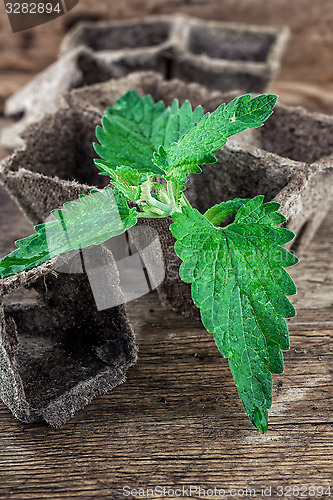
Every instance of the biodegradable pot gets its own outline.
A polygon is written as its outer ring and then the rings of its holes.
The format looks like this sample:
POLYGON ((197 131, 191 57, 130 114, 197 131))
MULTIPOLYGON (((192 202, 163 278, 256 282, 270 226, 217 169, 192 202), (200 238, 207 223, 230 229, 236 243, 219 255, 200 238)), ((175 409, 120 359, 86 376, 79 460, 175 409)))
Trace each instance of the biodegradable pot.
POLYGON ((130 72, 142 70, 151 70, 161 72, 165 77, 169 69, 169 58, 173 52, 175 47, 178 43, 181 18, 174 16, 157 16, 123 21, 107 22, 86 22, 78 23, 63 39, 60 49, 60 57, 78 48, 83 47, 93 52, 97 58, 115 66, 123 76, 130 72))
MULTIPOLYGON (((269 119, 264 127, 241 134, 217 152, 218 163, 211 166, 205 166, 202 174, 191 176, 189 185, 185 193, 194 206, 203 211, 213 204, 235 197, 250 197, 260 194, 265 194, 265 201, 274 200, 282 204, 280 210, 287 218, 287 226, 298 234, 292 246, 299 252, 309 243, 328 208, 332 192, 333 162, 333 118, 309 113, 301 109, 277 106, 276 111, 269 119)), ((233 96, 216 92, 211 92, 197 84, 188 84, 178 81, 164 81, 161 76, 151 73, 137 73, 117 80, 73 91, 66 98, 67 106, 25 131, 25 147, 2 162, 0 174, 1 180, 33 222, 40 222, 46 218, 50 210, 71 199, 69 190, 72 185, 74 198, 80 191, 87 192, 87 184, 97 184, 100 188, 107 179, 103 176, 98 176, 92 162, 93 152, 91 144, 94 139, 95 126, 100 121, 103 110, 129 89, 135 89, 143 95, 150 93, 155 100, 163 99, 169 105, 176 96, 181 103, 188 98, 194 107, 201 103, 206 111, 213 111, 222 102, 228 102, 233 96), (71 184, 72 178, 82 184, 71 184)), ((162 303, 187 316, 198 317, 198 311, 193 305, 189 286, 180 281, 178 274, 180 262, 173 249, 174 240, 168 228, 170 219, 141 219, 140 224, 150 225, 158 231, 165 262, 166 278, 158 290, 162 303)))
MULTIPOLYGON (((111 309, 98 311, 87 274, 82 272, 81 257, 78 252, 70 252, 35 268, 0 281, 0 397, 19 421, 28 422, 45 421, 56 428, 68 421, 76 412, 84 407, 95 397, 107 393, 125 380, 126 370, 136 362, 137 352, 133 332, 127 316, 125 307, 121 305, 111 309)), ((111 253, 104 245, 85 250, 85 264, 104 265, 104 273, 108 278, 99 283, 98 295, 111 293, 105 283, 112 281, 113 293, 117 296, 118 302, 122 301, 116 265, 111 253)))
POLYGON ((178 78, 187 82, 198 82, 205 85, 208 89, 222 89, 226 91, 239 88, 247 91, 260 92, 264 90, 279 69, 279 61, 286 44, 287 32, 284 28, 278 29, 209 22, 180 16, 160 16, 133 20, 101 23, 79 23, 63 40, 60 59, 44 71, 18 92, 6 101, 5 114, 16 119, 15 123, 3 130, 0 142, 4 148, 11 149, 22 146, 21 133, 28 124, 39 120, 43 115, 56 111, 62 104, 61 97, 63 93, 72 89, 124 76, 131 72, 142 70, 150 70, 160 72, 165 79, 178 78))
POLYGON ((280 59, 284 51, 288 39, 289 33, 287 28, 277 28, 198 20, 190 18, 181 30, 181 43, 177 44, 176 55, 173 59, 171 69, 172 78, 178 78, 187 82, 193 81, 201 84, 211 90, 217 89, 230 90, 240 88, 248 92, 263 92, 276 75, 280 67, 280 59))
POLYGON ((279 69, 279 62, 285 47, 288 36, 288 28, 273 28, 207 21, 179 15, 151 17, 126 21, 95 23, 80 23, 64 38, 61 48, 62 55, 80 46, 84 46, 94 51, 97 56, 113 62, 124 75, 133 70, 152 70, 161 72, 166 79, 175 78, 189 82, 198 82, 210 89, 222 89, 226 91, 238 88, 255 92, 263 91, 279 69))
POLYGON ((56 112, 63 104, 62 95, 72 89, 89 85, 93 83, 104 81, 122 76, 119 70, 113 64, 108 64, 95 56, 94 52, 84 47, 79 47, 64 56, 38 75, 5 102, 5 115, 14 119, 14 123, 2 129, 0 139, 1 144, 7 151, 23 146, 21 134, 28 125, 41 119, 46 114, 56 112))

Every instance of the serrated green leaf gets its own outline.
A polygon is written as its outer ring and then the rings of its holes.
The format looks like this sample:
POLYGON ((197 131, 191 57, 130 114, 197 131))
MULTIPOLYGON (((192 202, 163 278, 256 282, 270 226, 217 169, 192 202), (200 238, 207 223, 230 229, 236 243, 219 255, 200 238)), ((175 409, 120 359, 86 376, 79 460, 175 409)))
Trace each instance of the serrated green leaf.
POLYGON ((186 175, 190 173, 201 172, 199 165, 208 164, 216 162, 216 158, 212 153, 222 147, 227 141, 228 137, 243 131, 247 129, 261 126, 266 119, 271 115, 277 99, 277 95, 263 94, 252 99, 250 94, 246 94, 233 100, 227 105, 223 104, 217 108, 214 112, 205 114, 198 124, 177 142, 171 145, 168 149, 160 150, 154 156, 154 161, 157 166, 162 164, 170 179, 179 176, 181 172, 186 175))
MULTIPOLYGON (((295 237, 292 232, 276 226, 282 219, 276 219, 278 204, 274 203, 262 204, 263 197, 259 196, 241 205, 232 224, 222 228, 215 227, 206 217, 190 207, 183 207, 183 213, 174 213, 171 230, 177 241, 175 245, 176 254, 183 260, 180 270, 180 276, 183 281, 192 284, 192 294, 194 302, 200 309, 202 321, 206 329, 213 334, 216 343, 222 355, 228 358, 230 367, 246 412, 256 427, 263 433, 267 429, 268 411, 272 401, 272 382, 271 373, 281 373, 283 369, 283 359, 281 349, 289 349, 288 329, 285 318, 295 316, 295 310, 286 295, 296 294, 296 288, 290 276, 283 268, 296 264, 299 259, 280 246, 295 237)), ((222 206, 220 210, 225 211, 226 206, 222 206)), ((215 209, 214 217, 218 217, 215 209)))
POLYGON ((214 226, 218 226, 220 224, 228 218, 236 214, 236 212, 240 209, 242 205, 246 204, 250 199, 246 199, 236 198, 236 199, 223 202, 212 207, 206 211, 204 215, 214 226))
POLYGON ((102 120, 102 127, 98 126, 96 130, 96 135, 99 142, 94 144, 95 150, 103 160, 95 159, 95 164, 101 171, 103 175, 111 175, 113 170, 118 166, 125 166, 132 167, 141 173, 147 173, 164 177, 165 171, 152 162, 153 155, 161 145, 168 149, 173 142, 177 141, 187 133, 201 120, 203 113, 200 106, 193 111, 188 100, 179 108, 178 101, 174 100, 171 107, 165 108, 163 101, 155 103, 150 95, 142 97, 135 91, 131 90, 118 100, 112 108, 108 108, 102 120))
POLYGON ((130 227, 136 224, 137 216, 135 208, 129 209, 127 202, 122 194, 109 188, 104 188, 104 191, 92 190, 90 195, 80 195, 80 201, 69 202, 64 204, 64 208, 51 211, 56 220, 35 226, 36 233, 16 242, 17 249, 5 257, 0 262, 0 277, 3 278, 22 271, 30 269, 62 253, 72 250, 84 248, 93 245, 97 245, 115 236, 123 233, 130 227))

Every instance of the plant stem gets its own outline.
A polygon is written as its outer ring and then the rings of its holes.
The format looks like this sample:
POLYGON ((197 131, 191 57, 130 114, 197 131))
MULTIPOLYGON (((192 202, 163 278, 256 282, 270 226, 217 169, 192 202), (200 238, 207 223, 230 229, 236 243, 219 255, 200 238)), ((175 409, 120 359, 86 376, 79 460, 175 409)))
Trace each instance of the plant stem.
MULTIPOLYGON (((168 199, 169 203, 164 203, 158 200, 151 195, 150 191, 146 192, 145 199, 141 200, 146 202, 148 207, 152 208, 153 212, 156 212, 156 217, 166 217, 171 215, 175 212, 182 212, 182 206, 187 206, 191 207, 191 205, 184 195, 182 193, 180 200, 180 206, 177 206, 175 199, 173 181, 167 181, 167 189, 168 199)), ((151 215, 148 216, 143 213, 138 212, 138 217, 144 218, 145 217, 151 217, 151 215)))
POLYGON ((191 208, 192 208, 192 206, 185 196, 186 195, 182 194, 181 199, 181 206, 187 206, 191 208))
POLYGON ((177 208, 176 205, 173 190, 173 186, 172 181, 167 181, 167 190, 169 198, 173 208, 175 209, 177 208))
POLYGON ((157 209, 160 213, 161 217, 162 215, 166 216, 170 215, 172 213, 173 209, 172 205, 170 204, 163 203, 157 200, 156 198, 152 197, 150 192, 149 192, 146 201, 147 205, 157 209))
POLYGON ((178 206, 177 206, 174 195, 173 182, 171 181, 167 181, 167 191, 173 208, 172 212, 180 212, 182 211, 180 207, 178 206))

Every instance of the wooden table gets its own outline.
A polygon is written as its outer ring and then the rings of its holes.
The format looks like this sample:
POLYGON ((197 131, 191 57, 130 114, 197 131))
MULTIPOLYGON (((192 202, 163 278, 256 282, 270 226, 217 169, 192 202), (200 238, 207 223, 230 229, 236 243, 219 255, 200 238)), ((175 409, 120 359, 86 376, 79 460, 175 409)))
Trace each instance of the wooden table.
MULTIPOLYGON (((0 405, 0 499, 35 499, 102 498, 106 499, 141 498, 138 491, 126 496, 132 489, 161 487, 172 488, 202 488, 201 492, 192 490, 192 498, 203 498, 203 489, 225 489, 213 498, 247 498, 251 492, 245 488, 256 488, 256 498, 294 498, 333 498, 329 496, 311 495, 310 486, 329 486, 332 472, 332 364, 333 298, 333 211, 331 211, 300 264, 291 271, 300 291, 294 300, 299 314, 290 321, 291 349, 285 353, 285 374, 274 376, 273 401, 268 432, 263 436, 253 427, 244 413, 226 361, 219 354, 212 339, 198 322, 187 320, 171 312, 163 310, 154 292, 130 304, 129 310, 140 348, 139 364, 129 370, 126 382, 79 413, 63 428, 55 430, 45 425, 25 425, 16 420, 4 405, 0 405), (286 488, 304 485, 299 491, 286 488), (229 492, 232 487, 241 490, 229 492)), ((30 233, 31 227, 5 192, 0 189, 0 255, 13 249, 13 240, 30 233)), ((176 498, 180 491, 166 491, 159 496, 157 491, 148 498, 176 498)))

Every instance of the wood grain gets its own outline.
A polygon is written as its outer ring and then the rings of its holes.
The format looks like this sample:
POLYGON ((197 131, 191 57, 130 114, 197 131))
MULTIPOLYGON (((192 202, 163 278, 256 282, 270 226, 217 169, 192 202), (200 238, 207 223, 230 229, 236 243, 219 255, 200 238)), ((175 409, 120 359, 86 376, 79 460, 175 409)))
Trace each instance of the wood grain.
MULTIPOLYGON (((0 404, 0 499, 40 499, 97 498, 106 499, 141 498, 137 496, 124 497, 122 488, 193 487, 225 489, 227 495, 214 498, 242 498, 242 490, 230 497, 230 489, 255 488, 257 498, 263 498, 261 488, 272 488, 271 498, 279 498, 277 486, 316 485, 329 486, 332 470, 332 352, 333 310, 332 277, 333 211, 331 211, 302 261, 292 272, 300 290, 297 299, 298 315, 290 321, 291 349, 285 353, 285 374, 274 376, 273 405, 270 411, 269 431, 263 436, 253 428, 244 413, 226 361, 221 358, 211 338, 198 322, 187 320, 161 308, 155 292, 130 303, 129 311, 140 348, 139 363, 129 371, 126 383, 108 395, 100 398, 76 415, 70 423, 58 430, 42 425, 25 425, 15 420, 4 405, 0 404)), ((13 249, 13 240, 29 233, 31 227, 10 198, 0 189, 0 255, 13 249)), ((149 498, 177 498, 166 494, 162 496, 155 494, 149 498)), ((198 492, 192 492, 192 498, 201 498, 198 492)))
MULTIPOLYGON (((198 322, 187 320, 161 308, 155 292, 129 304, 129 312, 140 346, 139 363, 129 371, 126 383, 79 412, 70 423, 58 430, 42 425, 25 425, 15 420, 7 408, 0 403, 0 500, 81 499, 97 498, 115 500, 142 496, 123 497, 122 488, 127 485, 132 488, 199 486, 226 490, 226 495, 210 498, 247 498, 240 492, 230 496, 230 488, 256 488, 256 498, 264 498, 261 489, 272 487, 270 498, 279 499, 277 486, 328 486, 332 477, 332 364, 333 297, 333 215, 331 211, 299 265, 290 271, 298 286, 298 294, 293 299, 299 314, 289 322, 292 349, 285 353, 285 374, 273 376, 274 386, 269 428, 264 437, 255 430, 245 415, 226 362, 219 354, 211 338, 198 322)), ((283 102, 302 105, 323 112, 332 112, 331 56, 333 43, 330 0, 320 2, 248 0, 235 1, 159 0, 112 2, 104 0, 81 0, 79 6, 61 19, 27 32, 12 35, 5 15, 0 21, 1 58, 0 113, 5 99, 56 58, 60 41, 68 26, 81 18, 93 16, 105 19, 114 19, 150 14, 181 12, 206 18, 257 24, 290 25, 292 36, 278 80, 272 83, 270 91, 279 93, 283 102)), ((6 193, 0 188, 0 256, 14 249, 13 241, 31 233, 32 227, 6 193)), ((292 498, 310 498, 309 493, 301 497, 296 490, 292 498)), ((165 494, 149 498, 177 498, 165 494)), ((191 498, 205 498, 194 492, 191 498)))

